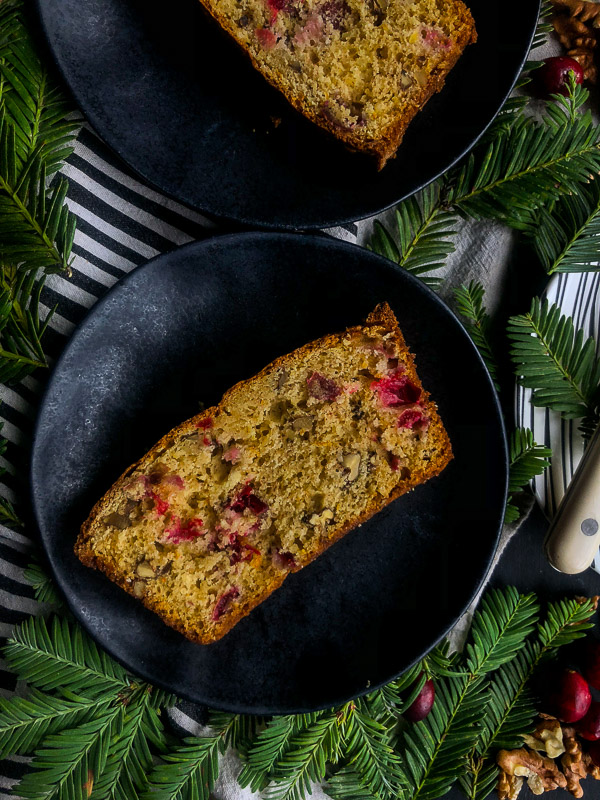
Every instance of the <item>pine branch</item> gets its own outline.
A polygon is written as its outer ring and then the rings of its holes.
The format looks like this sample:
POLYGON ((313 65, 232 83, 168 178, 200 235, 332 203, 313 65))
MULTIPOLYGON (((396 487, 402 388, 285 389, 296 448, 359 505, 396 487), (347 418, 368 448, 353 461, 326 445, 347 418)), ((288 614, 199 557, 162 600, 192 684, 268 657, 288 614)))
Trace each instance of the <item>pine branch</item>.
POLYGON ((238 778, 238 783, 243 787, 249 786, 252 792, 260 791, 265 788, 269 781, 270 776, 275 766, 289 748, 292 738, 315 723, 322 712, 315 712, 310 714, 276 716, 270 720, 262 731, 255 738, 246 754, 246 762, 238 778))
POLYGON ((596 342, 590 337, 585 342, 583 330, 574 331, 573 319, 561 315, 559 305, 550 306, 547 300, 542 304, 538 298, 534 298, 531 309, 527 314, 509 318, 508 335, 512 344, 511 355, 521 386, 533 389, 532 402, 537 407, 546 407, 559 412, 567 419, 585 417, 590 427, 598 422, 598 388, 600 384, 600 359, 596 355, 596 342))
POLYGON ((184 739, 182 745, 169 751, 163 758, 163 763, 158 764, 149 776, 148 783, 149 788, 142 794, 142 800, 209 800, 212 790, 219 774, 218 757, 222 744, 222 737, 218 734, 210 737, 198 738, 192 737, 184 739))
POLYGON ((589 621, 595 612, 592 600, 586 600, 583 604, 576 600, 562 600, 549 604, 545 622, 538 627, 538 636, 542 649, 542 656, 585 636, 586 630, 592 628, 594 624, 589 621))
POLYGON ((514 497, 519 495, 537 475, 541 475, 550 465, 549 460, 552 456, 552 451, 544 446, 536 444, 533 438, 533 434, 529 429, 520 428, 515 430, 511 436, 509 444, 509 456, 510 460, 509 473, 509 494, 505 516, 505 522, 512 522, 519 518, 520 514, 518 508, 513 504, 514 497))
POLYGON ((59 608, 63 608, 64 606, 62 599, 59 595, 56 586, 53 581, 46 573, 38 559, 35 556, 25 571, 24 576, 32 586, 34 590, 36 600, 40 603, 47 603, 59 608))
POLYGON ((391 738, 392 724, 388 727, 372 718, 369 714, 364 712, 369 708, 366 704, 361 704, 365 710, 360 710, 360 704, 342 725, 342 748, 347 765, 350 766, 360 785, 372 795, 378 798, 397 798, 407 780, 402 772, 400 759, 391 746, 391 738))
POLYGON ((498 777, 498 769, 493 758, 489 755, 501 748, 514 749, 522 744, 521 734, 530 729, 537 712, 533 696, 529 688, 529 682, 541 655, 541 646, 537 643, 527 644, 517 655, 513 661, 502 666, 497 672, 490 683, 486 700, 487 712, 482 722, 481 731, 475 747, 469 758, 468 768, 460 779, 461 789, 470 800, 485 800, 498 777))
POLYGON ((483 303, 485 291, 482 284, 473 280, 467 285, 462 285, 453 291, 459 312, 466 320, 465 326, 484 360, 497 391, 499 391, 499 386, 497 382, 497 365, 489 342, 490 326, 490 320, 483 303))
POLYGON ((484 675, 508 662, 525 645, 525 638, 534 627, 537 608, 533 595, 522 596, 510 586, 504 592, 494 591, 488 592, 474 618, 469 641, 466 648, 464 661, 469 673, 439 680, 436 685, 436 701, 431 712, 425 720, 410 727, 404 734, 404 746, 403 769, 409 778, 411 800, 419 797, 432 800, 445 794, 466 767, 468 757, 475 746, 479 733, 479 728, 486 712, 486 686, 484 675))
POLYGON ((19 796, 28 800, 53 800, 88 800, 95 775, 103 772, 113 737, 117 735, 122 723, 123 706, 118 704, 105 709, 88 722, 80 725, 75 729, 64 730, 57 734, 48 736, 30 764, 31 769, 27 772, 18 787, 19 796))
POLYGON ((469 639, 465 651, 465 663, 472 674, 478 676, 496 669, 509 661, 524 645, 525 639, 533 631, 536 621, 539 607, 534 594, 520 595, 514 587, 508 587, 503 591, 492 589, 485 594, 474 617, 469 639))
POLYGON ((571 82, 569 97, 556 96, 547 104, 545 116, 539 121, 520 113, 513 116, 509 125, 502 125, 494 130, 494 137, 476 148, 464 163, 450 172, 448 180, 449 187, 446 202, 464 215, 479 219, 494 219, 517 229, 530 229, 532 222, 532 211, 564 195, 577 193, 582 185, 588 183, 590 176, 600 173, 600 128, 596 127, 589 112, 580 112, 588 97, 587 91, 571 82))
POLYGON ((558 272, 580 272, 595 271, 599 270, 600 226, 600 180, 593 180, 586 186, 581 186, 578 193, 561 198, 549 207, 540 209, 532 231, 534 248, 548 275, 558 272))
POLYGON ((323 715, 291 738, 289 747, 283 756, 279 758, 274 768, 274 778, 265 791, 265 797, 269 800, 303 800, 311 791, 311 783, 324 779, 327 762, 337 763, 340 753, 340 719, 354 712, 346 706, 342 713, 333 711, 323 715))
POLYGON ((210 713, 209 726, 215 730, 221 737, 223 751, 230 746, 243 756, 256 736, 258 729, 262 722, 262 717, 258 716, 238 715, 225 712, 218 712, 214 711, 210 713))
POLYGON ((364 700, 368 707, 370 714, 377 720, 382 721, 389 717, 395 718, 413 703, 425 683, 428 663, 432 654, 425 659, 407 670, 398 678, 366 696, 364 700))
POLYGON ((76 221, 65 202, 67 183, 63 178, 48 182, 71 152, 77 124, 66 118, 71 108, 39 58, 28 32, 23 3, 12 0, 4 0, 0 9, 0 27, 2 34, 0 51, 0 382, 17 382, 37 368, 47 366, 41 342, 51 315, 42 323, 39 316, 39 298, 46 273, 57 271, 68 271, 76 221))
POLYGON ((417 196, 411 197, 399 204, 396 210, 396 225, 395 236, 390 233, 379 221, 375 221, 374 232, 368 247, 375 252, 388 258, 418 277, 433 288, 438 288, 440 279, 430 274, 444 266, 445 260, 454 250, 452 239, 455 234, 454 225, 458 218, 442 207, 442 202, 439 184, 434 183, 427 187, 417 196))
POLYGON ((328 781, 324 788, 326 794, 334 800, 377 800, 379 799, 366 788, 354 769, 350 764, 339 769, 328 781))
POLYGON ((38 368, 47 366, 41 341, 53 314, 52 309, 43 323, 40 319, 39 306, 40 296, 45 280, 45 276, 37 277, 37 271, 26 272, 4 267, 0 279, 0 381, 5 383, 18 381, 38 368))
POLYGON ((7 664, 21 679, 42 690, 66 689, 88 696, 96 696, 106 693, 112 696, 131 687, 131 680, 123 668, 97 647, 78 625, 54 617, 50 627, 42 617, 31 617, 15 629, 3 651, 7 664))
POLYGON ((466 758, 476 742, 479 726, 485 712, 484 683, 479 675, 437 681, 435 705, 425 720, 412 726, 403 736, 403 768, 409 780, 409 791, 411 799, 433 800, 442 796, 449 790, 464 768, 466 758))
POLYGON ((152 755, 148 746, 148 735, 150 730, 154 743, 160 742, 165 751, 164 733, 157 712, 151 701, 151 687, 143 687, 137 690, 124 708, 122 718, 122 727, 110 744, 104 768, 96 777, 93 788, 93 800, 115 800, 121 797, 133 800, 148 787, 148 777, 153 766, 152 755))
POLYGON ((104 712, 113 701, 110 697, 99 702, 97 699, 74 696, 70 699, 66 697, 55 697, 32 689, 26 699, 16 696, 9 699, 0 698, 0 759, 15 754, 29 754, 35 749, 46 735, 57 733, 66 728, 72 728, 89 721, 91 716, 104 712))

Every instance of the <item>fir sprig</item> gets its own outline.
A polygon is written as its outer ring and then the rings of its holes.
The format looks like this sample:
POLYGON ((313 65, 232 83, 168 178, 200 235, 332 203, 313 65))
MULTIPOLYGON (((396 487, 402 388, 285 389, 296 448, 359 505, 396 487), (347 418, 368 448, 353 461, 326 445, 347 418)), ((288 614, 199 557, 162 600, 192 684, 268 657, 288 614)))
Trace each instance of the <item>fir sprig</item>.
POLYGON ((497 364, 489 341, 491 321, 484 305, 484 297, 485 291, 483 285, 476 281, 472 281, 467 285, 462 285, 454 290, 454 295, 459 312, 465 319, 465 326, 478 349, 487 367, 497 392, 499 388, 497 381, 497 364))
POLYGON ((521 495, 523 491, 536 476, 540 475, 549 467, 552 454, 551 449, 536 443, 531 430, 524 428, 518 428, 512 433, 509 443, 509 485, 508 489, 509 495, 505 512, 505 522, 510 523, 516 521, 520 515, 519 509, 514 501, 521 495))
POLYGON ((511 355, 520 385, 533 390, 532 403, 559 412, 567 419, 584 418, 584 431, 589 433, 598 422, 599 416, 600 357, 596 356, 596 342, 590 337, 586 340, 582 329, 575 331, 573 320, 561 314, 559 306, 534 298, 530 311, 526 314, 509 318, 508 335, 511 345, 511 355))
POLYGON ((148 789, 142 796, 142 800, 209 800, 219 772, 218 757, 223 747, 222 737, 218 734, 210 737, 198 738, 192 737, 184 739, 181 745, 169 751, 149 776, 148 789))
POLYGON ((376 252, 385 256, 416 276, 420 277, 425 283, 434 288, 439 287, 440 279, 432 274, 443 266, 447 257, 454 251, 454 245, 452 240, 455 235, 454 225, 457 220, 456 216, 443 209, 441 203, 441 186, 436 182, 427 187, 417 196, 412 196, 398 205, 395 212, 396 224, 395 237, 379 221, 375 222, 373 236, 368 246, 376 252))
POLYGON ((72 109, 37 53, 29 32, 24 8, 21 0, 5 0, 0 7, 0 218, 0 382, 16 381, 47 363, 41 342, 50 318, 40 319, 39 299, 46 275, 50 272, 68 271, 76 222, 65 201, 68 185, 63 178, 52 178, 72 151, 72 144, 78 125, 68 116, 72 109))
POLYGON ((590 177, 600 172, 600 130, 594 123, 590 112, 580 111, 589 96, 587 91, 571 81, 569 96, 555 95, 547 105, 545 114, 540 121, 523 114, 516 115, 509 126, 503 126, 496 130, 494 138, 474 150, 463 165, 449 175, 448 204, 463 214, 478 219, 493 219, 517 229, 526 230, 531 227, 533 211, 563 195, 577 193, 590 177))
POLYGON ((548 274, 559 272, 586 272, 600 270, 600 180, 593 180, 586 186, 581 186, 578 193, 562 198, 555 203, 541 209, 536 217, 532 233, 532 240, 538 257, 548 274))
POLYGON ((4 656, 9 667, 24 680, 45 691, 59 689, 89 695, 96 695, 126 691, 130 688, 131 679, 123 668, 114 661, 89 638, 78 625, 55 616, 49 625, 43 617, 31 617, 15 629, 4 650, 4 656))
POLYGON ((409 777, 411 800, 421 797, 430 800, 440 797, 447 791, 466 767, 468 755, 475 746, 489 700, 486 690, 485 676, 509 661, 525 646, 526 637, 532 630, 536 619, 537 605, 532 595, 521 595, 512 587, 503 592, 492 591, 487 594, 480 609, 475 615, 463 662, 467 672, 454 678, 441 679, 436 686, 436 703, 426 720, 409 728, 403 735, 405 771, 409 777))

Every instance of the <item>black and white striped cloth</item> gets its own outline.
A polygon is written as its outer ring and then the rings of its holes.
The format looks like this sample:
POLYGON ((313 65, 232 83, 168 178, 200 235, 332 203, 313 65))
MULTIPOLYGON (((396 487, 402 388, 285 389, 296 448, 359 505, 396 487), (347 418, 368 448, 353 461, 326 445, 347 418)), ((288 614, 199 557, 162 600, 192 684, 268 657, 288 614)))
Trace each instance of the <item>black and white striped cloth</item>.
MULTIPOLYGON (((208 219, 142 183, 103 143, 84 123, 72 154, 61 173, 69 180, 68 204, 78 220, 73 249, 72 276, 53 275, 48 278, 41 296, 42 314, 57 306, 44 341, 51 367, 71 334, 95 302, 123 276, 153 257, 190 241, 205 238, 220 229, 208 219)), ((39 370, 16 386, 0 386, 0 420, 3 424, 1 435, 8 440, 7 451, 0 464, 6 471, 1 480, 0 494, 14 503, 18 509, 28 502, 27 478, 29 446, 38 403, 49 373, 39 370)), ((28 533, 16 532, 0 525, 0 647, 4 644, 14 625, 40 611, 32 589, 24 577, 32 546, 28 533)), ((203 710, 184 702, 171 712, 171 722, 184 734, 202 731, 203 710)), ((0 763, 0 800, 8 798, 7 790, 21 777, 27 766, 26 757, 11 757, 0 763)), ((223 766, 218 796, 229 796, 234 785, 235 760, 230 759, 223 766)), ((6 697, 19 690, 15 677, 0 658, 0 692, 6 697)), ((353 242, 357 239, 358 225, 328 230, 329 234, 353 242)))

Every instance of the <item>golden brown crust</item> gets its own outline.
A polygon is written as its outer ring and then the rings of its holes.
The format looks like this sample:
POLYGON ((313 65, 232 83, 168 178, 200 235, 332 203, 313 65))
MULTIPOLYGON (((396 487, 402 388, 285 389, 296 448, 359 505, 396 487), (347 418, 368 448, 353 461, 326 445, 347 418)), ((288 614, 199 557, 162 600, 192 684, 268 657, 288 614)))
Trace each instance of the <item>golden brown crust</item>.
MULTIPOLYGON (((104 497, 97 502, 83 525, 74 547, 75 553, 84 565, 100 570, 123 589, 134 596, 133 584, 115 570, 112 564, 101 559, 92 550, 92 525, 118 495, 122 480, 138 469, 143 470, 146 465, 154 461, 158 451, 169 445, 174 436, 182 436, 197 430, 199 422, 216 414, 220 408, 233 398, 236 392, 247 383, 301 359, 304 355, 336 343, 349 332, 363 332, 377 326, 393 332, 401 359, 406 364, 407 377, 421 389, 424 406, 430 419, 429 434, 436 438, 438 458, 427 469, 413 470, 409 479, 401 480, 388 496, 375 501, 361 515, 338 530, 292 570, 296 572, 310 563, 337 541, 369 519, 389 503, 442 471, 453 457, 450 441, 434 403, 430 401, 428 392, 424 390, 417 374, 414 357, 407 347, 394 313, 387 303, 381 303, 368 317, 364 325, 352 327, 341 333, 331 334, 306 344, 293 352, 277 358, 256 375, 235 385, 226 392, 218 405, 207 409, 173 429, 160 439, 154 447, 121 475, 104 497)), ((284 572, 269 583, 259 597, 255 596, 233 607, 230 613, 224 616, 207 631, 192 630, 177 614, 177 610, 147 596, 137 599, 162 618, 164 622, 191 640, 203 644, 209 644, 221 638, 283 583, 288 573, 284 572)))
POLYGON ((379 171, 383 168, 389 159, 394 156, 411 121, 433 95, 442 90, 447 76, 457 62, 467 46, 477 41, 477 34, 474 21, 469 9, 459 0, 456 6, 457 13, 462 17, 458 38, 446 58, 429 77, 426 85, 413 104, 383 132, 378 140, 365 140, 356 135, 352 130, 345 130, 328 117, 315 111, 307 102, 304 97, 290 93, 284 83, 275 76, 267 75, 253 54, 239 41, 231 20, 219 13, 216 7, 211 6, 209 0, 200 0, 201 5, 214 21, 227 33, 250 60, 253 66, 272 86, 283 94, 295 110, 346 144, 349 149, 376 157, 379 171))

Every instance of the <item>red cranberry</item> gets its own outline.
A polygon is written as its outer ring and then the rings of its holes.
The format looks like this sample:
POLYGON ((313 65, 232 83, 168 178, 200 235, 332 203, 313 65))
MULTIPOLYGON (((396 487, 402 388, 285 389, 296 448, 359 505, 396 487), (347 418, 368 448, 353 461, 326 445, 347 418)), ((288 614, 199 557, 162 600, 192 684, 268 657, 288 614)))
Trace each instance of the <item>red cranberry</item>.
POLYGON ((557 94, 568 95, 568 76, 572 71, 575 75, 576 84, 582 84, 584 79, 584 73, 580 64, 572 58, 565 56, 558 56, 545 59, 544 64, 538 71, 537 76, 539 85, 545 95, 557 94))
POLYGON ((600 766, 600 740, 596 741, 589 745, 588 752, 595 766, 600 766))
POLYGON ((239 597, 239 590, 236 586, 232 587, 219 598, 213 611, 212 618, 213 621, 218 621, 230 608, 233 601, 239 597))
POLYGON ((583 718, 579 720, 576 726, 577 731, 582 738, 591 741, 595 741, 600 739, 600 702, 593 701, 590 706, 589 710, 583 718))
POLYGON ((319 400, 330 402, 334 400, 340 395, 342 390, 333 380, 329 379, 317 372, 313 372, 307 380, 308 395, 319 400))
POLYGON ((423 687, 410 707, 404 711, 404 717, 411 722, 417 722, 425 719, 430 712, 433 706, 435 697, 435 688, 432 680, 430 679, 425 682, 423 687))
POLYGON ((586 643, 583 660, 583 673, 585 678, 592 687, 600 690, 600 641, 596 640, 588 640, 586 643))
POLYGON ((421 389, 414 384, 407 376, 403 375, 401 371, 396 371, 389 376, 372 382, 370 388, 378 392, 380 401, 384 407, 397 407, 402 405, 413 404, 417 402, 421 395, 421 389))
POLYGON ((571 723, 582 719, 587 713, 591 703, 591 694, 587 682, 578 672, 570 669, 564 669, 551 679, 553 684, 549 698, 550 711, 561 721, 571 723))

